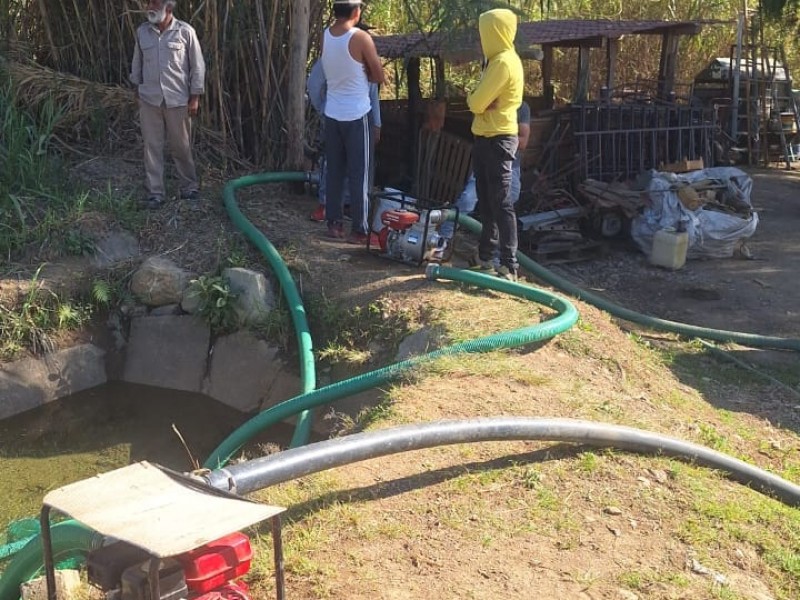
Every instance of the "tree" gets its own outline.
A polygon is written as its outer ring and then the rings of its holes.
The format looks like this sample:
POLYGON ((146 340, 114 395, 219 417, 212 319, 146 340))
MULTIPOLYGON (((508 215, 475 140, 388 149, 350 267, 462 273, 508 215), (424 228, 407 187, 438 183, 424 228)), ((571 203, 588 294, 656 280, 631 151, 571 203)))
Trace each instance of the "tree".
POLYGON ((289 170, 302 170, 303 164, 305 117, 305 86, 308 57, 310 17, 310 0, 294 0, 292 4, 290 27, 290 46, 288 87, 286 116, 287 120, 287 152, 285 164, 289 170))

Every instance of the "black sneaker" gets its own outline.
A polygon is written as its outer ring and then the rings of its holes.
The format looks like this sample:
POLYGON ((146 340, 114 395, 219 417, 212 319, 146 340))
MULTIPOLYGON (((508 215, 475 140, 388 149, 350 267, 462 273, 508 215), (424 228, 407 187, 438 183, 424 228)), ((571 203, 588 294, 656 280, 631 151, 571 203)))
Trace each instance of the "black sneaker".
POLYGON ((510 268, 505 265, 500 265, 496 270, 497 277, 510 281, 514 282, 518 282, 518 274, 516 270, 510 268))
POLYGON ((160 208, 164 205, 164 201, 163 197, 154 195, 147 198, 139 201, 139 208, 143 209, 152 210, 156 210, 160 208))
POLYGON ((194 190, 186 192, 181 192, 180 199, 186 202, 187 207, 191 210, 198 210, 200 207, 201 198, 198 190, 194 190))
POLYGON ((495 269, 493 261, 487 260, 482 259, 476 251, 468 260, 469 269, 474 271, 481 272, 487 272, 494 271, 495 269))

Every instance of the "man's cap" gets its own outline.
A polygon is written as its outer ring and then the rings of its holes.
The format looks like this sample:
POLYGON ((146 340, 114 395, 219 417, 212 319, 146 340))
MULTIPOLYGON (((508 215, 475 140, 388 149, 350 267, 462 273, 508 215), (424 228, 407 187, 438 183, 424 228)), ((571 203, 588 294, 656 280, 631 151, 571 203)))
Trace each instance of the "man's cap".
POLYGON ((359 5, 363 3, 362 0, 334 0, 332 5, 359 5))

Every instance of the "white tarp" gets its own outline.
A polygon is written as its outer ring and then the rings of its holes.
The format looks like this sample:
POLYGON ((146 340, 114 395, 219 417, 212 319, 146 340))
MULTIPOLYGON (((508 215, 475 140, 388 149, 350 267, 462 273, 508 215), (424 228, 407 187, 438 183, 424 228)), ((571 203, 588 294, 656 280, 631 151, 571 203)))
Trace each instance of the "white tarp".
POLYGON ((758 224, 758 215, 753 211, 750 217, 701 208, 690 210, 680 201, 677 190, 684 185, 706 180, 716 180, 726 193, 751 207, 752 180, 745 172, 733 167, 716 167, 680 174, 651 171, 652 177, 645 191, 649 200, 642 213, 632 221, 631 235, 641 250, 649 256, 652 251, 653 237, 657 231, 666 228, 684 229, 688 234, 688 246, 687 259, 731 257, 740 239, 752 236, 758 224))

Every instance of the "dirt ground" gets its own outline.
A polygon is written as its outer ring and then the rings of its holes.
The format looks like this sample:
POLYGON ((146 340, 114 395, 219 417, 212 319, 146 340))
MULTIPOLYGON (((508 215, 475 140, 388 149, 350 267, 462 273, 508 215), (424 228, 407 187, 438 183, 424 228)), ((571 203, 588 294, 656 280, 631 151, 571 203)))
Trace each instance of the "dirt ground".
MULTIPOLYGON (((760 218, 755 235, 746 242, 752 258, 737 256, 729 259, 689 260, 682 270, 672 272, 651 266, 631 241, 607 242, 604 250, 589 260, 545 266, 575 283, 629 308, 659 317, 706 327, 785 337, 800 337, 800 309, 795 302, 800 295, 800 278, 793 276, 800 257, 800 202, 795 201, 800 181, 798 170, 749 170, 754 180, 752 203, 760 218)), ((306 219, 316 203, 309 195, 289 194, 279 185, 244 188, 236 195, 242 210, 278 249, 286 248, 304 264, 298 270, 312 288, 339 298, 371 298, 416 284, 404 280, 420 273, 421 269, 379 259, 354 246, 324 239, 324 226, 306 219)), ((220 201, 220 185, 207 186, 207 200, 200 212, 190 212, 176 203, 149 215, 140 233, 143 253, 165 253, 196 273, 212 270, 231 249, 258 264, 261 259, 231 226, 220 201)), ((92 161, 77 171, 85 178, 104 190, 109 184, 121 194, 140 192, 132 182, 140 178, 137 160, 92 161)), ((468 234, 460 234, 460 249, 453 257, 454 266, 464 266, 465 254, 475 240, 468 234)))
POLYGON ((773 170, 750 170, 754 183, 752 203, 759 216, 759 224, 754 236, 746 242, 752 256, 749 260, 739 256, 729 259, 691 260, 680 271, 670 272, 648 265, 644 256, 630 242, 611 246, 607 256, 583 263, 578 263, 554 269, 578 284, 601 293, 630 308, 663 318, 705 327, 784 337, 800 337, 800 309, 796 301, 800 294, 800 279, 795 275, 800 259, 800 204, 797 200, 800 178, 798 171, 773 170))
MULTIPOLYGON (((263 494, 266 501, 293 505, 288 526, 288 585, 296 598, 621 598, 743 598, 755 600, 791 597, 793 588, 778 583, 757 542, 716 542, 686 534, 702 501, 690 489, 695 485, 716 490, 710 504, 753 503, 753 495, 720 478, 683 480, 675 463, 619 456, 610 458, 588 481, 580 475, 585 455, 571 449, 535 444, 493 444, 486 448, 444 449, 367 462, 304 480, 284 498, 280 489, 263 494), (541 489, 522 477, 547 482, 541 489)), ((708 430, 734 440, 748 427, 756 440, 773 439, 782 448, 797 448, 797 397, 770 386, 738 391, 735 383, 721 380, 699 393, 692 377, 650 364, 618 325, 595 309, 578 302, 584 325, 576 355, 572 338, 520 356, 518 368, 548 381, 542 387, 466 371, 426 379, 391 393, 395 414, 380 425, 505 414, 585 418, 632 424, 709 444, 708 430), (742 422, 728 426, 715 409, 732 410, 742 422), (675 395, 692 397, 690 404, 669 406, 675 395)), ((800 336, 796 299, 800 281, 793 276, 800 246, 800 208, 793 201, 798 175, 777 170, 755 172, 754 204, 761 219, 756 235, 748 242, 754 261, 735 258, 690 263, 675 273, 649 266, 644 256, 627 244, 615 244, 595 260, 552 267, 571 280, 643 313, 703 326, 782 336, 800 336)), ((276 185, 240 191, 240 208, 286 257, 304 292, 313 292, 352 306, 386 298, 396 306, 436 306, 440 300, 417 268, 371 256, 364 249, 325 239, 324 226, 306 219, 316 203, 312 197, 290 195, 276 185)), ((221 245, 215 239, 233 234, 218 204, 207 205, 200 218, 171 207, 166 228, 159 228, 154 214, 153 235, 144 239, 148 251, 167 249, 196 268, 208 267, 198 246, 221 245)), ((748 358, 794 367, 797 356, 779 352, 747 351, 748 358)), ((465 233, 453 263, 461 267, 471 240, 465 233)), ((255 584, 267 597, 271 592, 268 571, 255 584)), ((784 468, 756 454, 751 458, 763 467, 784 468)), ((751 456, 752 448, 735 446, 740 455, 751 456)))
MULTIPOLYGON (((615 599, 791 599, 800 593, 790 561, 784 568, 770 554, 785 549, 792 561, 800 554, 798 535, 782 532, 796 526, 778 504, 716 474, 678 462, 555 444, 529 442, 458 446, 398 455, 341 468, 265 491, 258 498, 290 508, 284 530, 289 598, 562 598, 586 600, 615 599)), ((762 382, 742 384, 738 377, 718 376, 719 365, 685 346, 674 346, 675 356, 688 356, 707 377, 658 359, 603 312, 577 301, 582 325, 542 346, 505 354, 496 368, 480 356, 380 391, 378 396, 392 405, 379 427, 449 418, 508 415, 577 418, 637 426, 717 447, 779 473, 799 473, 800 422, 797 393, 762 382)), ((552 267, 558 273, 637 311, 697 325, 800 338, 796 266, 800 251, 800 207, 794 198, 800 175, 774 170, 754 172, 754 203, 761 222, 749 245, 754 261, 737 258, 690 263, 675 273, 648 266, 644 256, 627 244, 616 244, 597 259, 552 267)), ((425 281, 421 269, 369 255, 364 249, 324 238, 324 225, 307 220, 316 200, 275 185, 242 189, 237 197, 242 211, 282 253, 304 294, 315 293, 347 306, 364 306, 380 298, 386 306, 459 311, 471 300, 455 287, 425 281)), ((139 236, 144 254, 162 253, 200 274, 213 270, 232 254, 263 268, 263 260, 231 225, 214 187, 206 186, 207 202, 195 213, 175 203, 147 215, 139 236)), ((138 164, 113 160, 87 179, 109 181, 123 193, 137 193, 138 164)), ((248 579, 257 599, 274 596, 267 531, 257 550, 266 555, 248 579)), ((519 310, 513 301, 485 296, 486 333, 502 330, 505 311, 519 310)), ((796 354, 756 352, 796 371, 796 354)), ((461 266, 471 238, 464 233, 453 264, 461 266)), ((476 321, 483 315, 472 306, 469 316, 476 321)))

